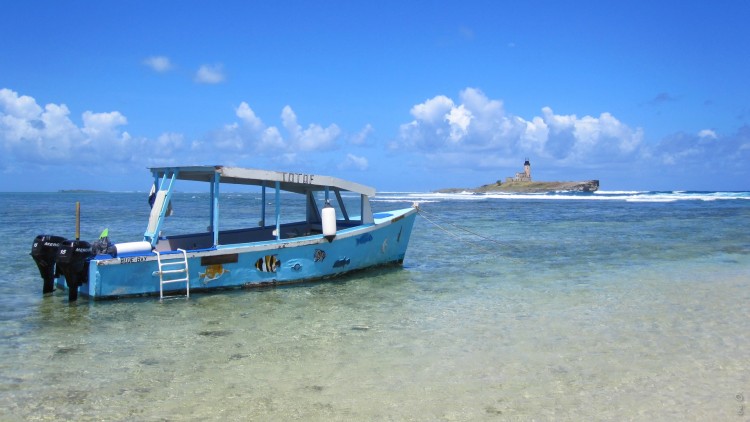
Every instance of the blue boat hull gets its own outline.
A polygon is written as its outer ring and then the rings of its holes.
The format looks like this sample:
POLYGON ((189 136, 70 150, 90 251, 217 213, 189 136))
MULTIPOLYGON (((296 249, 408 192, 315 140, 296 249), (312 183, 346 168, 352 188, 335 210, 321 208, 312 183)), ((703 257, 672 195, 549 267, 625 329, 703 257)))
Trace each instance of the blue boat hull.
MULTIPOLYGON (((410 208, 375 215, 375 223, 339 230, 331 241, 319 235, 243 244, 223 245, 216 248, 186 251, 190 289, 194 291, 283 284, 308 281, 335 276, 352 271, 380 265, 401 264, 404 259, 416 215, 416 209, 410 208)), ((90 261, 88 282, 79 287, 79 294, 96 299, 160 294, 159 266, 156 254, 152 252, 119 255, 116 259, 108 256, 97 256, 90 261)), ((185 283, 170 283, 163 286, 164 292, 185 291, 185 283)), ((57 279, 58 286, 65 286, 64 277, 57 279)))

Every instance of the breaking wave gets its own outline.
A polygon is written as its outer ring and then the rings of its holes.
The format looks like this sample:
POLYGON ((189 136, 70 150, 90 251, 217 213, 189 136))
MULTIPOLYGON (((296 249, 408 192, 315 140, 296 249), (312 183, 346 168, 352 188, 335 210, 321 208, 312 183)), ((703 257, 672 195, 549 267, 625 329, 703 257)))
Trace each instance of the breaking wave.
POLYGON ((750 192, 746 191, 734 192, 718 191, 598 191, 593 193, 573 192, 525 193, 474 193, 470 192, 450 193, 424 192, 386 192, 378 193, 372 200, 376 202, 418 202, 422 203, 448 201, 480 201, 490 199, 538 200, 620 201, 633 202, 666 202, 689 201, 743 200, 750 200, 750 192))

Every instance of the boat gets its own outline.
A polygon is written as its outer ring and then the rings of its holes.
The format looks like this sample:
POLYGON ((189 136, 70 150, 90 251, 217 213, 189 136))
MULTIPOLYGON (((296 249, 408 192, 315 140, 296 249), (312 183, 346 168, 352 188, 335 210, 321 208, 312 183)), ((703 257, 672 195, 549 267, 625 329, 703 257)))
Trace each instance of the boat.
POLYGON ((418 203, 403 209, 373 213, 370 200, 376 193, 374 188, 329 176, 224 166, 150 167, 154 181, 149 200, 151 210, 143 238, 132 242, 110 243, 105 229, 100 239, 90 242, 79 240, 79 222, 76 229, 76 240, 46 234, 35 236, 31 254, 44 281, 44 294, 52 291, 54 286, 68 289, 69 302, 77 300, 79 295, 95 299, 105 299, 145 295, 174 296, 189 296, 192 291, 280 285, 324 279, 380 265, 402 265, 418 209, 418 203), (201 182, 208 194, 206 231, 184 233, 169 225, 175 189, 182 181, 201 182), (221 192, 228 185, 253 185, 261 197, 257 216, 248 210, 248 218, 259 223, 251 227, 222 229, 219 220, 221 192))

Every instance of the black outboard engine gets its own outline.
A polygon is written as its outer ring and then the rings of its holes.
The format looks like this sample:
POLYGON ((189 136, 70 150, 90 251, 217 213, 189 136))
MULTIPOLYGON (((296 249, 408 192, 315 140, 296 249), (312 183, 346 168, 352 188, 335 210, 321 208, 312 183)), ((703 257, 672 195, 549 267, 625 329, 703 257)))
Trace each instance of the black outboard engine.
POLYGON ((50 293, 54 291, 54 279, 60 274, 56 270, 55 263, 59 248, 61 244, 65 239, 64 237, 51 235, 38 235, 34 240, 31 251, 31 255, 37 265, 41 276, 43 280, 43 293, 50 293))
POLYGON ((65 240, 61 244, 57 254, 56 262, 59 273, 65 277, 69 292, 69 302, 77 301, 78 293, 78 288, 80 285, 88 282, 88 276, 89 264, 91 257, 91 246, 89 242, 78 240, 65 240))

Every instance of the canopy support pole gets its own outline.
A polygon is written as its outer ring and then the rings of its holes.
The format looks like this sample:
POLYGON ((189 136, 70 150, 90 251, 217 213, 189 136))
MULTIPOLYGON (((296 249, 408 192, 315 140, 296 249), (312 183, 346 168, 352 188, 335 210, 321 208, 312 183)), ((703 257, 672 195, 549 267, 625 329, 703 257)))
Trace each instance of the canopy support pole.
POLYGON ((279 240, 281 239, 280 226, 280 211, 281 213, 280 206, 280 182, 276 180, 275 185, 275 203, 276 211, 275 209, 276 225, 276 239, 279 240))

